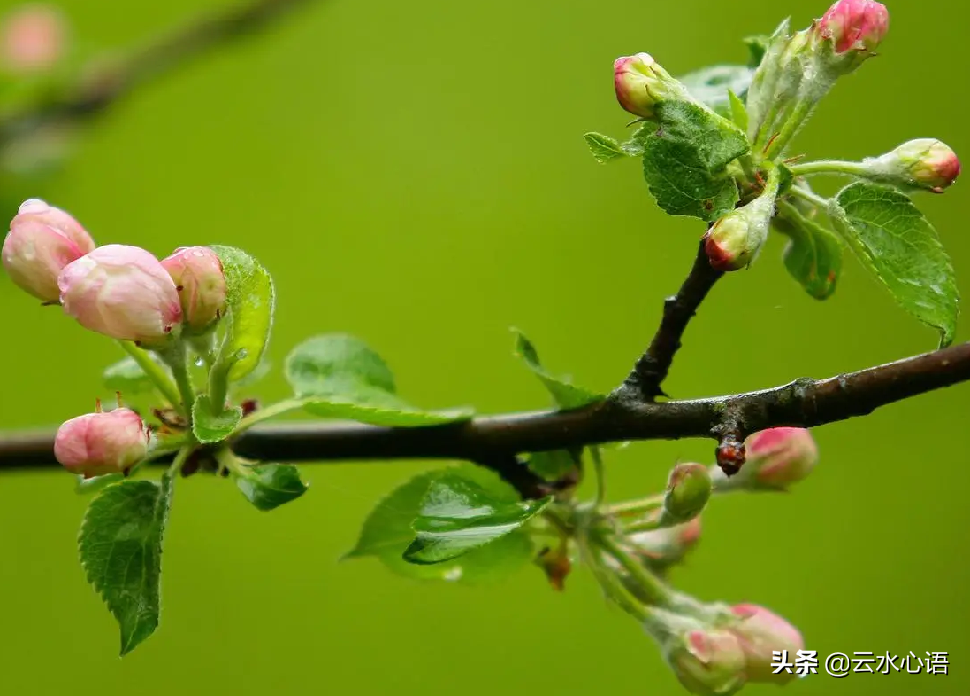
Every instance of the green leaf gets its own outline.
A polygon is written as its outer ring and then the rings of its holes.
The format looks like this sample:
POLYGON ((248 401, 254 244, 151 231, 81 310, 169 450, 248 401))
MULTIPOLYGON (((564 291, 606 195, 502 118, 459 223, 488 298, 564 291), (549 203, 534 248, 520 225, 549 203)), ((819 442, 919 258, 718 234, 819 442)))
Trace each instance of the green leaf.
POLYGON ((789 236, 789 241, 783 253, 784 265, 793 278, 815 299, 825 300, 835 292, 837 281, 841 272, 843 256, 843 245, 834 232, 816 222, 802 215, 790 205, 781 207, 784 216, 775 219, 775 228, 789 236))
POLYGON ((748 47, 750 55, 749 67, 757 68, 760 64, 772 40, 772 36, 768 35, 756 35, 743 38, 744 44, 748 47))
POLYGON ((405 560, 418 564, 434 564, 454 559, 494 541, 520 528, 548 505, 551 499, 523 501, 497 493, 463 476, 458 472, 448 472, 438 477, 431 483, 412 526, 417 535, 404 553, 405 560))
POLYGON ((516 353, 540 379, 552 396, 556 404, 560 409, 571 410, 602 400, 602 396, 572 384, 567 378, 554 376, 547 372, 540 364, 538 354, 532 343, 517 328, 510 329, 516 337, 516 353))
POLYGON ((124 656, 151 635, 159 624, 162 543, 172 496, 172 478, 167 472, 160 483, 144 480, 134 481, 128 480, 108 486, 91 503, 85 515, 79 538, 80 559, 89 581, 100 594, 119 624, 121 636, 120 654, 124 656))
POLYGON ((529 469, 547 481, 558 481, 578 465, 575 456, 569 450, 555 450, 551 451, 534 452, 530 454, 528 463, 529 469))
POLYGON ((728 94, 729 100, 729 114, 732 121, 742 132, 746 132, 748 127, 748 118, 746 109, 743 101, 734 91, 729 90, 728 94))
POLYGON ((730 162, 747 152, 749 147, 745 136, 733 123, 695 104, 684 102, 665 102, 657 111, 661 124, 642 137, 644 149, 643 158, 644 179, 659 206, 670 215, 694 216, 711 223, 733 208, 739 199, 736 182, 724 170, 730 162))
POLYGON ((246 474, 235 476, 236 485, 247 499, 260 511, 268 511, 301 497, 309 487, 303 482, 298 469, 293 465, 262 464, 249 467, 246 474))
POLYGON ((404 561, 403 554, 415 536, 411 524, 419 515, 420 508, 432 483, 445 474, 461 476, 487 488, 503 500, 519 499, 514 490, 491 472, 473 465, 462 465, 419 475, 400 486, 376 506, 365 521, 359 538, 354 548, 344 556, 344 560, 373 557, 394 573, 414 579, 460 581, 472 584, 501 578, 520 568, 528 562, 532 554, 531 538, 524 530, 518 530, 452 560, 432 565, 418 565, 404 561))
POLYGON ((866 182, 855 182, 841 190, 830 204, 830 214, 837 227, 859 260, 876 275, 890 291, 901 307, 927 325, 937 328, 941 335, 941 347, 952 343, 959 311, 959 297, 952 265, 934 229, 906 195, 892 188, 866 182))
POLYGON ((103 383, 106 388, 114 392, 120 392, 127 395, 151 392, 155 385, 133 358, 128 357, 107 367, 102 374, 103 383))
POLYGON ((589 149, 595 160, 600 163, 606 163, 615 159, 626 157, 627 153, 623 149, 619 142, 608 136, 599 133, 591 132, 585 134, 584 138, 589 149))
POLYGON ((226 323, 226 333, 219 357, 220 363, 233 362, 228 374, 229 381, 237 381, 253 372, 260 363, 269 339, 275 306, 275 290, 271 276, 255 259, 238 248, 218 245, 211 247, 221 261, 226 278, 228 315, 222 320, 226 323))
POLYGON ((230 436, 242 418, 242 410, 238 407, 224 409, 218 413, 214 413, 210 399, 208 395, 198 395, 192 409, 193 421, 192 426, 195 437, 201 444, 208 444, 220 442, 230 436))
POLYGON ((724 117, 730 117, 730 108, 729 91, 743 98, 750 86, 754 71, 752 67, 735 65, 721 65, 702 68, 677 79, 688 89, 693 97, 724 117))
POLYGON ((389 426, 418 426, 435 425, 466 421, 472 417, 473 411, 467 408, 444 411, 424 411, 411 406, 396 395, 393 376, 386 364, 371 348, 357 338, 343 334, 330 334, 314 337, 298 345, 287 358, 285 368, 286 378, 298 397, 305 401, 304 410, 321 417, 349 419, 371 424, 389 426))

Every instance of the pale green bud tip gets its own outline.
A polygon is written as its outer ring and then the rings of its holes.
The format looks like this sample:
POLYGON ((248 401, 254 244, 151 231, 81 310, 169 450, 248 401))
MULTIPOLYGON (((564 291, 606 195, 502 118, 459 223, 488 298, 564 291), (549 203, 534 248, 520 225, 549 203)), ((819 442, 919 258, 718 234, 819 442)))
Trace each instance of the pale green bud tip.
POLYGON ((700 514, 710 497, 712 490, 712 482, 710 474, 706 466, 695 463, 684 463, 676 466, 670 473, 662 509, 664 518, 674 522, 687 522, 700 514))
POLYGON ((747 604, 732 606, 731 613, 739 620, 730 630, 739 642, 744 656, 745 665, 744 670, 747 681, 754 683, 773 683, 781 685, 795 679, 794 673, 783 669, 779 670, 772 664, 777 664, 775 653, 794 655, 805 648, 805 642, 799 631, 782 617, 760 606, 747 604))
POLYGON ((689 98, 684 87, 675 79, 670 76, 649 54, 641 52, 633 56, 621 57, 614 61, 614 83, 617 100, 626 111, 645 119, 653 119, 656 106, 665 100, 689 98))
POLYGON ((821 38, 833 41, 836 53, 855 51, 873 52, 885 37, 889 27, 889 13, 885 6, 873 0, 841 0, 833 4, 816 25, 821 38))
POLYGON ((679 681, 690 693, 702 696, 726 695, 735 693, 745 684, 745 654, 740 639, 729 630, 698 628, 676 636, 665 645, 665 658, 679 681))
POLYGON ((887 157, 890 165, 895 164, 899 174, 908 179, 907 183, 939 194, 955 182, 959 175, 961 168, 959 159, 951 148, 939 140, 929 138, 913 139, 897 148, 887 157))
POLYGON ((747 461, 742 473, 749 485, 758 488, 785 490, 791 485, 806 478, 818 463, 819 455, 817 446, 810 432, 806 428, 788 427, 777 427, 761 431, 749 437, 745 445, 747 461))

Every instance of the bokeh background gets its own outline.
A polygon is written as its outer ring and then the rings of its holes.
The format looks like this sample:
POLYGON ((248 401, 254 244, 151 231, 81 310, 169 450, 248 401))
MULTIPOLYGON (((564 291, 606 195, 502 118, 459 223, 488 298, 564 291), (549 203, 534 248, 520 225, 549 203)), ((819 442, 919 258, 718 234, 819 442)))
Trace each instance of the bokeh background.
MULTIPOLYGON (((629 117, 613 101, 610 71, 613 58, 646 49, 676 75, 710 63, 746 61, 743 35, 769 32, 786 12, 802 27, 825 10, 824 0, 772 3, 501 0, 468 3, 325 0, 255 38, 227 48, 134 94, 84 133, 64 170, 46 180, 6 177, 2 217, 13 216, 18 199, 37 195, 74 213, 101 243, 137 243, 162 256, 180 244, 229 243, 247 248, 276 275, 279 306, 271 352, 276 361, 310 332, 348 331, 369 341, 394 368, 402 396, 427 408, 472 403, 483 413, 546 407, 541 385, 513 358, 510 325, 532 337, 549 367, 604 392, 621 380, 654 331, 664 296, 677 289, 703 229, 697 220, 666 218, 652 203, 634 161, 598 166, 581 140, 588 129, 620 136, 629 117)), ((558 595, 533 568, 491 587, 427 584, 392 576, 374 560, 337 563, 377 499, 433 462, 302 467, 313 488, 306 497, 271 514, 257 513, 229 483, 196 476, 179 484, 166 541, 163 618, 158 633, 123 661, 117 658, 117 628, 76 563, 75 537, 85 504, 62 471, 3 474, 0 495, 0 694, 377 694, 682 693, 651 641, 578 571, 558 595)), ((791 619, 822 656, 834 651, 949 652, 951 674, 817 676, 786 686, 786 694, 966 694, 970 688, 966 545, 970 386, 958 386, 815 431, 824 459, 814 475, 790 495, 736 496, 716 500, 704 514, 703 542, 673 579, 702 599, 763 603, 791 619)), ((770 387, 803 376, 822 377, 933 349, 935 333, 906 316, 854 260, 849 260, 837 294, 824 304, 808 298, 779 262, 784 240, 772 239, 757 265, 722 282, 691 327, 666 388, 678 398, 770 387)), ((881 56, 838 85, 799 140, 799 149, 817 157, 877 155, 912 137, 935 136, 970 154, 965 95, 967 6, 942 0, 889 0, 893 24, 881 56)), ((0 428, 52 425, 92 408, 102 367, 120 357, 115 346, 32 301, 0 277, 2 395, 0 428)), ((90 49, 130 46, 223 3, 202 0, 132 3, 128 0, 61 1, 76 40, 90 49)), ((711 461, 710 441, 639 444, 608 456, 611 498, 658 490, 675 461, 711 461)), ((951 252, 964 294, 970 295, 970 248, 965 223, 970 190, 958 183, 947 195, 918 198, 951 252)), ((253 388, 262 399, 286 395, 278 371, 253 388)))

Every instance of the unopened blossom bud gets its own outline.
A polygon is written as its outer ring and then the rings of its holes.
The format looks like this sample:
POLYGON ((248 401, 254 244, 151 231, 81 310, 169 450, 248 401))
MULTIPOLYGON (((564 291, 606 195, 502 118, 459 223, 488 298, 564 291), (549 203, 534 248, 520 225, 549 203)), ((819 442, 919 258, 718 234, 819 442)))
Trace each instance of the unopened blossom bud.
POLYGON ((179 295, 184 323, 193 331, 200 332, 210 327, 224 313, 226 302, 226 281, 221 262, 218 257, 210 248, 202 246, 180 248, 161 262, 175 284, 179 295))
POLYGON ((57 460, 69 470, 86 478, 111 473, 124 473, 148 454, 150 433, 136 412, 123 408, 108 412, 90 413, 67 421, 58 428, 55 440, 54 451, 57 460))
POLYGON ((664 657, 680 682, 690 693, 705 696, 734 694, 744 685, 746 657, 740 639, 730 630, 703 627, 689 630, 668 640, 664 646, 664 657))
POLYGON ((661 521, 666 524, 670 523, 674 524, 687 522, 699 515, 710 497, 712 490, 712 481, 709 471, 704 465, 693 463, 685 463, 676 465, 670 474, 661 510, 661 521))
POLYGON ((58 61, 64 53, 65 37, 64 24, 61 15, 52 7, 38 4, 25 6, 4 18, 0 30, 0 63, 10 72, 34 72, 48 69, 58 61))
MULTIPOLYGON (((671 567, 683 561, 687 554, 699 541, 701 533, 701 516, 699 515, 685 523, 631 534, 626 539, 633 554, 651 571, 661 574, 671 567)), ((662 514, 659 510, 650 516, 655 518, 662 514)))
POLYGON ((790 427, 776 427, 757 432, 745 440, 746 462, 737 474, 728 478, 714 473, 714 485, 717 490, 763 490, 786 491, 792 485, 806 478, 818 463, 819 455, 817 446, 810 432, 806 428, 790 427))
POLYGON ((121 340, 132 340, 151 346, 164 340, 181 321, 181 310, 178 292, 172 278, 153 255, 141 248, 121 245, 107 245, 96 249, 65 267, 58 278, 60 297, 65 313, 75 318, 85 328, 121 340))
POLYGON ((38 199, 31 199, 24 202, 10 224, 10 230, 4 241, 2 252, 2 263, 14 283, 27 292, 45 302, 57 302, 59 298, 57 279, 64 267, 95 249, 95 243, 82 226, 69 214, 38 199))
POLYGON ((941 193, 957 179, 961 171, 960 161, 952 149, 941 141, 930 138, 922 138, 909 141, 901 145, 894 150, 879 157, 867 159, 862 163, 868 178, 908 189, 920 189, 941 193))
POLYGON ((767 238, 771 220, 775 211, 775 202, 779 185, 779 176, 776 169, 771 171, 767 183, 761 195, 742 207, 731 210, 714 223, 705 236, 705 249, 709 262, 714 269, 724 271, 737 270, 748 266, 755 260, 767 238))
POLYGON ((730 630, 738 640, 745 657, 744 671, 748 682, 784 684, 794 679, 795 675, 785 670, 778 671, 772 665, 775 661, 772 652, 785 651, 792 656, 805 649, 805 643, 800 632, 783 618, 760 606, 744 604, 731 607, 731 613, 740 619, 730 630))
POLYGON ((656 106, 667 100, 692 100, 685 87, 656 62, 649 54, 641 52, 633 56, 621 57, 614 61, 614 83, 617 100, 626 111, 645 119, 654 119, 656 106))
POLYGON ((841 54, 850 51, 874 52, 885 36, 889 27, 889 13, 885 6, 873 0, 840 0, 834 4, 829 9, 817 23, 817 30, 822 38, 833 41, 836 53, 841 54))

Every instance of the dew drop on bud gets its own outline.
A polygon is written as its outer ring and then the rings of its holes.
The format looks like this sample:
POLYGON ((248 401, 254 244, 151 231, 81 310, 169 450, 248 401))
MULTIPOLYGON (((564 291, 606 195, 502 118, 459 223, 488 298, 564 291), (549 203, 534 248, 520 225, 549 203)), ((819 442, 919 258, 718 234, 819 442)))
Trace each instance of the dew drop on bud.
POLYGON ((197 367, 203 367, 205 363, 202 357, 200 356, 195 359, 194 364, 197 367))

